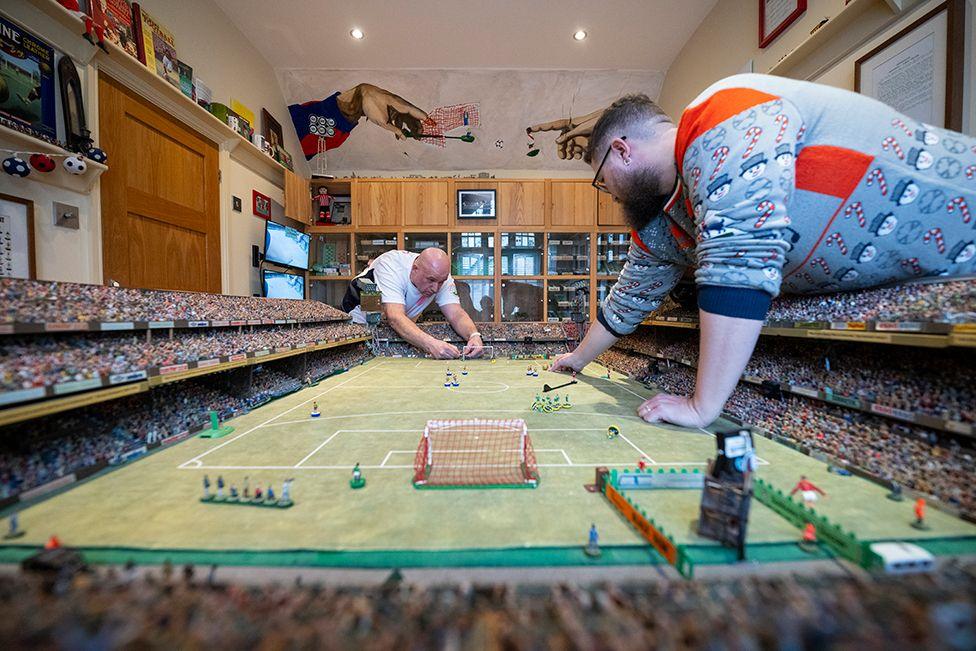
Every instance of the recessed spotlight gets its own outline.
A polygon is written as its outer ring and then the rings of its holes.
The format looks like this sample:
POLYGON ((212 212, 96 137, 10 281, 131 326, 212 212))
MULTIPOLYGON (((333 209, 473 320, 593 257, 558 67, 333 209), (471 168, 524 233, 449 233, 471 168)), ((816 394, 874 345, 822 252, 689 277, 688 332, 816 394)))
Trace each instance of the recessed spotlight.
POLYGON ((364 32, 358 28, 354 28, 350 31, 350 35, 355 39, 360 40, 364 38, 364 32))
POLYGON ((574 33, 573 37, 576 41, 580 41, 584 40, 587 36, 587 32, 583 30, 579 30, 574 33))

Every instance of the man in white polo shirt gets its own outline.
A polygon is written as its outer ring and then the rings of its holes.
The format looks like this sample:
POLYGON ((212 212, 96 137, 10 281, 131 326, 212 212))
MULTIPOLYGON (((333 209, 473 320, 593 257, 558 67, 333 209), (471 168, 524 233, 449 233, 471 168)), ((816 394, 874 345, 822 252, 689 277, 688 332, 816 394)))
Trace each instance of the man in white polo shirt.
POLYGON ((450 264, 448 256, 443 250, 432 247, 417 253, 400 250, 387 251, 376 258, 367 269, 352 281, 343 300, 342 309, 350 314, 355 323, 366 323, 365 316, 360 307, 360 281, 374 282, 381 293, 381 301, 384 314, 390 326, 408 342, 438 359, 452 359, 464 355, 470 357, 481 355, 484 343, 472 320, 461 307, 453 279, 450 275, 450 264), (434 300, 457 333, 467 341, 463 351, 422 331, 414 322, 434 300))

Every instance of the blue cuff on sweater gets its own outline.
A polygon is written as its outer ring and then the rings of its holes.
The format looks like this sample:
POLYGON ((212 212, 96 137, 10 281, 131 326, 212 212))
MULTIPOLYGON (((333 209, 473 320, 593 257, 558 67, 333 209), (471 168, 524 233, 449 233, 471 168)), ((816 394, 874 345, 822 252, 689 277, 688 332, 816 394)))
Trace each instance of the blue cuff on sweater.
POLYGON ((607 331, 618 339, 624 336, 613 329, 609 324, 604 314, 602 305, 599 305, 597 311, 597 320, 607 331))
POLYGON ((703 311, 724 316, 763 321, 769 309, 772 298, 770 294, 759 289, 703 285, 698 288, 698 305, 703 311))

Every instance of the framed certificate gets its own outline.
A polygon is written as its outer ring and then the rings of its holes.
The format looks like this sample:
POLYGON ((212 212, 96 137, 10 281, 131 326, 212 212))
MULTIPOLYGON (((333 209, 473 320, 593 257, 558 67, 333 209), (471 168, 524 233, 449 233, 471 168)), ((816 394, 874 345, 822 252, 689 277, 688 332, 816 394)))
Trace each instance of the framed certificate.
POLYGON ((806 11, 807 5, 807 0, 759 0, 759 48, 765 48, 782 33, 806 11))
POLYGON ((0 194, 0 278, 11 278, 36 279, 34 247, 33 202, 5 194, 0 194))
POLYGON ((963 79, 965 12, 966 0, 947 0, 855 61, 855 90, 885 103, 914 119, 935 126, 961 131, 963 106, 963 79))

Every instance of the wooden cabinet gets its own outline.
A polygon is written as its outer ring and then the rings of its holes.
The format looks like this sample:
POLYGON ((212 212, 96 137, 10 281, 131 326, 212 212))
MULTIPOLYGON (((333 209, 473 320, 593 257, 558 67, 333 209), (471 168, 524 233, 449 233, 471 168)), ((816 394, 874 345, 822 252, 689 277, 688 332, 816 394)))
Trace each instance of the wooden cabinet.
POLYGON ((285 185, 284 192, 284 211, 286 216, 305 224, 312 224, 311 213, 310 181, 288 170, 284 170, 284 176, 285 185))
POLYGON ((613 199, 612 195, 604 192, 598 192, 598 220, 597 222, 599 226, 626 226, 627 224, 622 205, 613 199))
POLYGON ((597 192, 590 181, 575 181, 552 180, 550 184, 551 190, 551 225, 555 227, 567 226, 578 227, 585 227, 595 225, 597 220, 597 192))
POLYGON ((373 181, 358 181, 352 184, 353 218, 353 225, 358 228, 380 226, 399 226, 402 220, 402 182, 398 180, 375 180, 373 181))
POLYGON ((498 183, 498 192, 497 203, 500 222, 503 227, 545 227, 545 181, 502 181, 498 183))
POLYGON ((415 226, 426 226, 447 227, 449 223, 449 206, 448 181, 419 181, 410 180, 402 182, 403 224, 408 227, 415 226))

